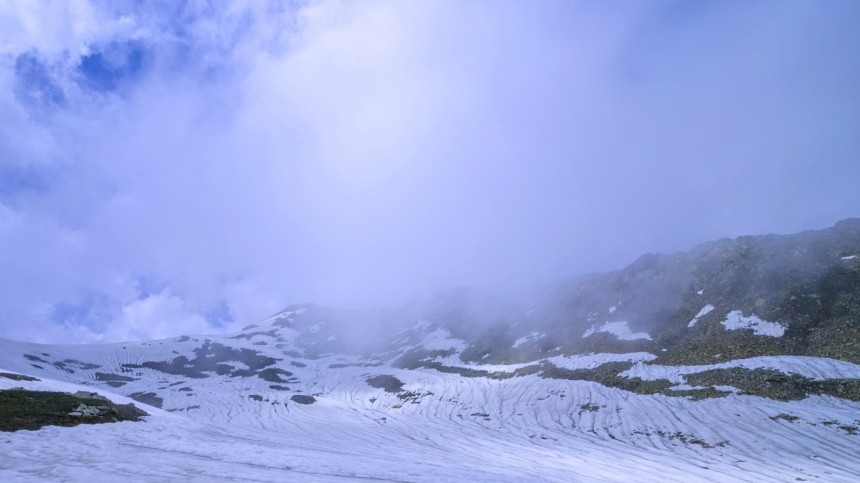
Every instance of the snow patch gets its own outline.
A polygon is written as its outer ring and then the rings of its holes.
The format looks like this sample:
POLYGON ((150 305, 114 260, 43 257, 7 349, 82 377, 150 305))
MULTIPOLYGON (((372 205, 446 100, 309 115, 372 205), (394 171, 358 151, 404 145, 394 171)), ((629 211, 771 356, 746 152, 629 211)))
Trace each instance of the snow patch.
POLYGON ((528 342, 539 339, 545 335, 540 332, 534 331, 527 335, 520 338, 516 340, 512 346, 512 348, 517 348, 521 345, 528 342))
POLYGON ((277 313, 260 322, 248 327, 251 328, 273 326, 275 322, 281 319, 285 319, 291 322, 295 316, 305 313, 307 310, 307 308, 299 308, 294 310, 285 310, 277 313))
POLYGON ((644 380, 657 380, 664 379, 677 384, 682 384, 686 382, 683 376, 717 369, 725 369, 738 367, 749 369, 774 369, 786 374, 795 374, 815 380, 838 379, 855 379, 860 378, 860 365, 848 362, 825 358, 802 356, 763 356, 730 361, 716 364, 684 366, 655 365, 638 363, 618 375, 623 377, 634 378, 640 378, 644 380))
POLYGON ((741 310, 736 310, 728 313, 725 320, 722 323, 727 330, 752 329, 756 335, 775 337, 781 337, 785 334, 786 327, 780 323, 774 322, 766 321, 754 315, 747 316, 743 316, 741 310))
POLYGON ((647 340, 651 340, 650 334, 643 332, 635 333, 631 331, 626 321, 610 322, 608 321, 599 327, 593 326, 584 332, 582 338, 587 338, 595 333, 602 332, 609 333, 616 336, 620 340, 625 340, 629 341, 642 339, 647 340))
POLYGON ((853 255, 849 256, 841 257, 841 260, 852 260, 857 258, 859 256, 855 255, 853 255))
MULTIPOLYGON (((693 386, 685 383, 683 384, 679 384, 669 387, 668 390, 673 391, 696 390, 703 390, 709 388, 702 386, 693 386)), ((736 388, 729 386, 712 386, 715 390, 733 393, 739 393, 740 391, 736 388)))
POLYGON ((640 363, 644 361, 650 361, 655 359, 656 355, 646 352, 637 352, 620 354, 612 353, 598 353, 570 356, 555 356, 546 360, 558 367, 571 370, 584 369, 592 369, 610 362, 624 362, 628 361, 636 363, 640 363))
POLYGON ((438 328, 432 332, 428 333, 424 338, 420 344, 427 350, 448 350, 453 349, 457 351, 465 350, 467 344, 462 340, 453 338, 450 332, 442 328, 438 328))
POLYGON ((708 304, 700 310, 697 314, 688 324, 688 328, 694 327, 700 318, 706 315, 716 308, 712 305, 708 304))

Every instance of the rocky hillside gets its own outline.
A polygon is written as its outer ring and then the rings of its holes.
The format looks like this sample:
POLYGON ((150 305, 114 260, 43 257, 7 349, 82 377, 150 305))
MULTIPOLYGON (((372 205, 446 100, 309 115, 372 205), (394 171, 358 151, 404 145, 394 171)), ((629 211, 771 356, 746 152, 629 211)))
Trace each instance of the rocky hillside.
POLYGON ((687 252, 668 255, 646 254, 624 269, 608 273, 592 274, 551 284, 525 301, 513 297, 493 296, 466 289, 450 290, 433 299, 395 310, 358 312, 342 311, 309 305, 289 307, 284 314, 302 311, 301 316, 275 318, 275 326, 318 327, 319 331, 303 335, 303 345, 308 353, 351 353, 384 357, 411 340, 408 332, 391 335, 415 321, 425 321, 426 328, 443 329, 467 343, 461 355, 463 362, 504 363, 535 361, 550 355, 591 353, 644 351, 656 353, 660 364, 703 364, 749 357, 775 354, 818 356, 860 363, 860 219, 849 219, 823 230, 787 235, 749 236, 706 243, 687 252))
MULTIPOLYGON (((0 431, 35 430, 47 425, 60 426, 75 426, 79 424, 92 424, 127 421, 139 421, 148 414, 131 404, 115 404, 107 398, 93 392, 78 392, 34 391, 21 388, 0 390, 0 431)), ((38 378, 23 375, 0 372, 0 378, 28 382, 39 381, 38 378)))
MULTIPOLYGON (((311 305, 293 306, 271 320, 271 328, 286 327, 299 331, 300 355, 351 354, 408 368, 425 367, 467 375, 486 375, 486 371, 457 369, 451 364, 507 364, 539 362, 551 357, 595 353, 653 353, 652 365, 705 365, 763 356, 811 356, 860 363, 860 219, 849 219, 827 229, 790 235, 749 236, 706 243, 687 252, 668 255, 647 254, 621 270, 557 282, 523 297, 494 296, 467 289, 449 290, 432 299, 395 310, 343 311, 311 305), (461 340, 461 348, 426 341, 428 334, 461 340)), ((697 376, 701 385, 710 386, 744 380, 748 391, 759 394, 822 392, 860 398, 856 382, 844 381, 837 387, 821 388, 807 380, 786 380, 779 390, 773 390, 772 373, 735 368, 697 376)), ((634 385, 616 375, 631 367, 632 362, 604 368, 604 374, 567 374, 547 369, 546 362, 520 371, 600 381, 608 385, 649 392, 662 392, 667 385, 634 385)))
POLYGON ((469 343, 463 360, 491 362, 518 362, 538 359, 550 354, 645 351, 657 353, 658 362, 672 364, 703 364, 762 355, 787 354, 826 357, 860 363, 860 219, 849 219, 824 230, 782 236, 774 235, 725 239, 700 245, 688 252, 668 255, 646 254, 624 269, 613 272, 589 275, 553 284, 530 307, 501 300, 487 301, 465 291, 446 294, 429 307, 419 310, 419 317, 433 321, 469 343))

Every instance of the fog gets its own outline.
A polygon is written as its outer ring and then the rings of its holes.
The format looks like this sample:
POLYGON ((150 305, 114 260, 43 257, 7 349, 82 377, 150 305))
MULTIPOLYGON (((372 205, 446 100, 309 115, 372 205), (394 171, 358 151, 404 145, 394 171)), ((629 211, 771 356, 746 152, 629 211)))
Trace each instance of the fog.
POLYGON ((230 331, 255 322, 291 304, 305 302, 353 308, 390 307, 455 286, 513 290, 577 274, 621 268, 645 252, 672 253, 718 237, 819 229, 860 213, 860 137, 859 3, 853 2, 404 2, 370 1, 132 3, 95 1, 29 2, 21 0, 0 4, 0 337, 45 342, 101 342, 230 331))

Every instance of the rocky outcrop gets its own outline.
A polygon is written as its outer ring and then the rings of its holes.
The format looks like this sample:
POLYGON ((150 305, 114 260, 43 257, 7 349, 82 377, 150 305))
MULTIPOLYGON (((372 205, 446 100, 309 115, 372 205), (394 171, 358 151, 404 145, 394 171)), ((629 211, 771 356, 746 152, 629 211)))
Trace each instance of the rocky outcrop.
POLYGON ((114 403, 96 393, 77 392, 73 393, 34 391, 19 389, 0 390, 0 431, 35 430, 47 425, 60 426, 75 426, 79 424, 93 424, 126 421, 138 421, 148 414, 131 404, 122 405, 114 403))

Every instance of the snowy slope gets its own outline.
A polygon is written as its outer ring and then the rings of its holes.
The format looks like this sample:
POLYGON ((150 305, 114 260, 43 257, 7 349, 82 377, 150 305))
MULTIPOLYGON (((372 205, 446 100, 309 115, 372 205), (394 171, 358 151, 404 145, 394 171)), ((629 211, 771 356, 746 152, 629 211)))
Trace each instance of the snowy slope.
POLYGON ((148 405, 145 421, 0 433, 0 481, 152 481, 283 480, 329 481, 377 479, 387 481, 860 481, 860 262, 860 219, 842 221, 830 229, 785 236, 742 237, 704 244, 684 254, 645 255, 623 270, 566 280, 525 302, 458 289, 396 310, 343 311, 311 305, 293 306, 238 333, 220 337, 188 336, 156 341, 92 346, 48 346, 0 340, 0 389, 95 390, 121 403, 129 398, 148 405), (38 377, 39 381, 18 381, 2 376, 5 371, 38 377))
MULTIPOLYGON (((371 478, 398 481, 683 481, 727 480, 748 481, 855 481, 860 473, 860 436, 853 434, 860 423, 860 403, 828 396, 813 396, 799 401, 783 402, 736 394, 698 401, 659 394, 642 395, 588 381, 545 378, 533 373, 511 377, 531 364, 487 365, 459 361, 457 354, 467 345, 431 324, 418 324, 409 332, 394 335, 396 349, 377 357, 335 354, 306 357, 305 337, 329 338, 326 325, 274 324, 280 318, 258 324, 230 337, 188 337, 159 341, 98 346, 46 346, 0 340, 0 372, 22 372, 42 379, 30 382, 0 378, 0 388, 21 387, 52 390, 97 390, 161 404, 163 411, 147 407, 147 421, 3 433, 0 481, 29 481, 34 479, 112 481, 119 475, 136 480, 235 480, 280 481, 291 479, 330 481, 371 478), (495 377, 469 377, 428 367, 395 368, 396 356, 418 350, 444 351, 433 360, 456 368, 491 372, 495 377), (367 379, 385 375, 403 386, 372 386, 367 379)), ((634 362, 631 376, 668 379, 683 384, 683 375, 709 368, 648 365, 655 355, 640 353, 548 357, 554 365, 570 369, 593 368, 616 361, 634 362)), ((820 379, 858 377, 858 365, 828 359, 783 357, 732 362, 757 367, 774 367, 820 379)))

